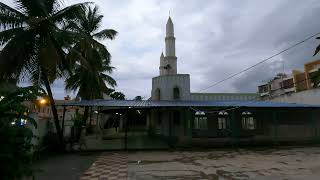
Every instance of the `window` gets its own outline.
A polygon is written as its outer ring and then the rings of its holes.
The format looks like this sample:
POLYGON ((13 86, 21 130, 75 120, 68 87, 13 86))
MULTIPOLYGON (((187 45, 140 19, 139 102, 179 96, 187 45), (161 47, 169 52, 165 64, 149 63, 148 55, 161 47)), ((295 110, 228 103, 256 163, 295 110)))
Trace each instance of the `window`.
POLYGON ((160 100, 161 98, 161 93, 159 88, 157 88, 155 92, 155 98, 156 100, 160 100))
POLYGON ((177 100, 180 99, 180 91, 178 87, 175 87, 173 90, 173 99, 177 100))
POLYGON ((227 129, 227 121, 228 113, 223 111, 222 111, 217 115, 219 115, 218 120, 218 129, 220 130, 227 129))
POLYGON ((207 122, 207 117, 206 117, 204 112, 197 112, 195 113, 194 124, 194 129, 208 129, 207 122))
POLYGON ((252 113, 245 111, 247 112, 242 112, 242 128, 246 130, 252 130, 256 129, 255 119, 253 118, 252 113))
POLYGON ((173 118, 173 124, 178 126, 179 124, 180 126, 180 112, 179 111, 175 111, 173 115, 174 120, 173 118))

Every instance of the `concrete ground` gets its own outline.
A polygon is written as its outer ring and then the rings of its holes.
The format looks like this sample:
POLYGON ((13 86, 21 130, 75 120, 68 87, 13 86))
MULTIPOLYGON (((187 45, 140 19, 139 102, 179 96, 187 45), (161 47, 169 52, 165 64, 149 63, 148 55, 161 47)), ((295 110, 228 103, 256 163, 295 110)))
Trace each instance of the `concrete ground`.
POLYGON ((128 179, 150 180, 148 179, 234 179, 284 179, 301 179, 305 180, 320 179, 320 147, 307 147, 305 148, 276 149, 254 150, 248 150, 244 149, 234 150, 230 150, 193 151, 153 152, 148 151, 144 152, 132 152, 128 154, 128 179))
POLYGON ((50 156, 34 163, 33 167, 35 170, 35 180, 78 180, 87 169, 88 169, 101 153, 76 153, 74 154, 56 155, 50 156))

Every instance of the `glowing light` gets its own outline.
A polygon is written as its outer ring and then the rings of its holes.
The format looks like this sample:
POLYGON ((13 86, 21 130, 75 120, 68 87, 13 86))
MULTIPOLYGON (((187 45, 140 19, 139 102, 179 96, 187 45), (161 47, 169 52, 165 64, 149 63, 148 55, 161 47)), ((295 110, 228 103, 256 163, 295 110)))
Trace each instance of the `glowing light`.
POLYGON ((11 125, 15 125, 15 121, 13 121, 12 120, 11 125))
POLYGON ((39 100, 39 102, 42 106, 43 105, 47 103, 47 100, 43 98, 39 100))
POLYGON ((27 120, 25 119, 21 119, 20 122, 21 125, 26 125, 27 124, 27 120))

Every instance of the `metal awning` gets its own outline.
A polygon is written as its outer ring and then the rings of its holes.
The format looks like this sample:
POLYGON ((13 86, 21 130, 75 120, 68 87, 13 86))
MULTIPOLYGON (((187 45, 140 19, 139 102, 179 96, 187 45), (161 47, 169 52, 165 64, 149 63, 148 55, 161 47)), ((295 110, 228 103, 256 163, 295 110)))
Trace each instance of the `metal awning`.
POLYGON ((309 105, 305 104, 287 103, 280 102, 260 101, 181 101, 183 100, 177 101, 168 101, 160 100, 162 101, 142 100, 83 100, 81 101, 77 101, 67 102, 59 105, 62 106, 81 106, 104 107, 113 107, 117 108, 121 107, 126 108, 132 107, 133 108, 144 108, 167 107, 246 107, 267 108, 320 108, 320 105, 309 105))

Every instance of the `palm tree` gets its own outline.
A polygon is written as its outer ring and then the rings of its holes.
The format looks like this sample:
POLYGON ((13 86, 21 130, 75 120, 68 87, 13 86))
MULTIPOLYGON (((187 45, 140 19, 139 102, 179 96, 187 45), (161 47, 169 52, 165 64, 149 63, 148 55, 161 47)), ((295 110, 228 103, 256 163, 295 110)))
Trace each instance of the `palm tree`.
MULTIPOLYGON (((101 25, 103 16, 98 13, 98 9, 96 6, 92 9, 91 7, 84 9, 82 13, 79 15, 78 19, 69 21, 64 28, 72 31, 83 37, 69 50, 68 59, 70 63, 75 65, 72 68, 73 70, 69 78, 66 79, 66 90, 73 90, 74 92, 78 91, 77 95, 85 100, 102 99, 104 94, 110 94, 113 90, 108 87, 107 84, 112 88, 116 86, 116 81, 110 76, 107 74, 111 74, 114 68, 110 64, 110 60, 111 56, 106 47, 97 40, 114 39, 117 33, 114 29, 105 29, 98 32, 98 30, 101 25)), ((86 123, 88 116, 88 107, 85 108, 84 117, 86 123)))
POLYGON ((110 97, 116 100, 125 100, 125 95, 121 92, 114 91, 116 92, 112 92, 110 95, 110 97))
POLYGON ((66 68, 65 53, 63 48, 66 44, 71 42, 75 38, 74 34, 60 28, 65 21, 71 19, 75 19, 82 9, 86 7, 87 3, 82 3, 76 4, 63 8, 60 0, 13 0, 17 4, 15 9, 1 2, 0 3, 0 44, 3 48, 0 54, 0 78, 7 79, 25 79, 39 85, 44 84, 49 97, 57 133, 61 145, 63 145, 63 135, 59 123, 58 116, 50 85, 56 78, 63 76, 64 69, 66 68))

